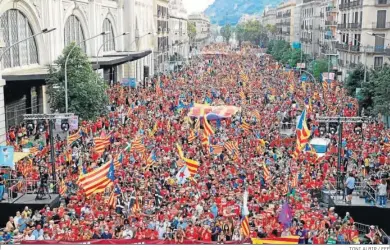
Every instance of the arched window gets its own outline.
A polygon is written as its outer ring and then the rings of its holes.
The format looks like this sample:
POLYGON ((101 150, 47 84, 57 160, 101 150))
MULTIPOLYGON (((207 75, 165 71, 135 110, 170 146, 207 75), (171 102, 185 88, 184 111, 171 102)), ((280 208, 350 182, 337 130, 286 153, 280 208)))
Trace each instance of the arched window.
POLYGON ((107 18, 106 18, 103 23, 103 32, 106 31, 110 31, 110 33, 106 35, 103 36, 104 47, 103 48, 104 51, 111 51, 115 50, 114 32, 113 27, 111 21, 107 18))
MULTIPOLYGON (((75 15, 72 15, 68 17, 68 18, 65 25, 64 36, 65 47, 66 45, 67 47, 70 43, 74 42, 78 44, 85 40, 84 32, 80 21, 75 15)), ((84 42, 80 46, 85 53, 86 50, 86 43, 84 42)))
MULTIPOLYGON (((3 34, 3 39, 5 47, 6 48, 15 43, 22 40, 27 38, 33 35, 30 23, 24 14, 18 10, 12 9, 5 12, 0 18, 0 29, 3 34)), ((2 68, 10 68, 38 63, 38 53, 35 38, 31 38, 15 46, 5 53, 1 62, 2 64, 2 68)), ((1 54, 1 48, 0 51, 1 54)))

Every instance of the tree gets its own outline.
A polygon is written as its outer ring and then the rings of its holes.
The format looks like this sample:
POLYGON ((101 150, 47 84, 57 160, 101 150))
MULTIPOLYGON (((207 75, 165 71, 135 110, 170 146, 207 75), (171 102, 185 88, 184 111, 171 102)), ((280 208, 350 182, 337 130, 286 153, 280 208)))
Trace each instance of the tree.
MULTIPOLYGON (((82 119, 87 120, 93 119, 103 114, 107 111, 108 99, 106 91, 107 87, 99 75, 94 72, 86 54, 85 54, 80 47, 75 47, 69 58, 67 66, 68 86, 68 111, 77 115, 82 119)), ((49 75, 47 79, 49 99, 50 105, 53 110, 57 110, 61 112, 65 112, 65 64, 66 58, 72 48, 75 44, 73 43, 64 48, 63 52, 53 64, 57 66, 49 65, 49 75)))
POLYGON ((222 36, 227 43, 229 43, 230 39, 232 35, 232 29, 230 24, 228 24, 222 27, 220 32, 222 36))
MULTIPOLYGON (((313 65, 313 76, 318 80, 320 80, 322 72, 323 73, 328 71, 328 60, 324 59, 318 59, 314 61, 312 65, 313 65)), ((331 69, 331 64, 330 67, 331 69)))
POLYGON ((345 87, 347 91, 350 96, 355 97, 357 87, 358 88, 360 88, 361 87, 364 80, 364 65, 362 64, 358 64, 358 66, 352 70, 349 74, 347 79, 345 83, 345 87))
POLYGON ((390 116, 390 84, 388 84, 388 79, 390 79, 390 67, 386 64, 382 69, 378 70, 373 70, 370 74, 370 80, 368 86, 364 87, 367 88, 374 89, 374 95, 372 99, 373 101, 374 111, 377 115, 379 113, 383 115, 390 116))
POLYGON ((237 24, 239 25, 236 25, 235 29, 234 29, 236 37, 237 41, 238 39, 239 45, 240 47, 241 45, 241 43, 246 40, 246 38, 245 27, 241 24, 237 24))
POLYGON ((289 65, 292 67, 296 67, 297 63, 301 61, 301 49, 292 49, 290 57, 288 61, 289 65))
POLYGON ((195 40, 197 33, 195 24, 192 22, 188 22, 187 29, 187 31, 189 38, 191 46, 195 40))

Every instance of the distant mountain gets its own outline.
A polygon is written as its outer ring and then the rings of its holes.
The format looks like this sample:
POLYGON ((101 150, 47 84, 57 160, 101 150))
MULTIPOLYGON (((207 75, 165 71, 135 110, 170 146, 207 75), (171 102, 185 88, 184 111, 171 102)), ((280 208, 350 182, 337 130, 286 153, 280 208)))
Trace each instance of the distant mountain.
POLYGON ((232 25, 236 25, 243 14, 251 14, 249 15, 257 14, 261 14, 265 6, 270 5, 275 5, 282 1, 280 0, 270 0, 272 1, 264 0, 215 0, 213 4, 208 7, 205 11, 205 13, 210 19, 213 24, 224 25, 228 23, 232 25))

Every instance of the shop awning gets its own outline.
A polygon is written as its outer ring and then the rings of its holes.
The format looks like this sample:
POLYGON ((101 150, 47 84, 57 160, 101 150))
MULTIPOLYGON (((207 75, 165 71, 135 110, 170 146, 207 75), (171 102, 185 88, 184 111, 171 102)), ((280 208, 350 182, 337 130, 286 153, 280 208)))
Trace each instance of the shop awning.
MULTIPOLYGON (((115 52, 109 53, 99 58, 99 60, 95 57, 89 58, 90 61, 94 69, 97 69, 97 61, 99 61, 99 68, 103 67, 112 66, 116 66, 128 62, 134 61, 144 57, 152 53, 152 50, 144 50, 146 51, 129 52, 125 51, 115 52)), ((41 80, 45 80, 49 72, 47 65, 32 65, 27 68, 8 69, 3 72, 2 77, 7 81, 22 81, 41 80)))
POLYGON ((111 66, 115 66, 128 62, 134 61, 142 58, 152 53, 152 51, 150 50, 144 50, 146 51, 132 52, 115 52, 107 54, 101 57, 97 58, 96 57, 90 58, 91 63, 93 64, 93 68, 95 69, 103 67, 111 66))
POLYGON ((38 65, 34 65, 27 68, 21 68, 6 70, 3 74, 3 78, 7 81, 23 81, 40 80, 44 80, 48 74, 49 73, 48 68, 47 66, 38 65))

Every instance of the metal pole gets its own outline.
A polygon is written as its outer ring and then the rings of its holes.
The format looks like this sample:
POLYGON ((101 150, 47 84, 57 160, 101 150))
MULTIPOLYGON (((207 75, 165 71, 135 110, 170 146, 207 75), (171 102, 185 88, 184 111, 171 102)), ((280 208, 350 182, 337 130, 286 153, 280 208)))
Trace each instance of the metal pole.
POLYGON ((54 143, 54 134, 53 136, 54 130, 54 120, 50 119, 49 122, 50 143, 50 154, 52 166, 52 170, 53 186, 53 193, 56 193, 56 188, 57 190, 56 183, 56 175, 55 160, 54 143))
POLYGON ((330 66, 331 56, 329 53, 328 57, 329 55, 328 62, 328 79, 327 80, 331 79, 330 78, 330 66))
POLYGON ((108 32, 103 32, 99 34, 89 38, 82 41, 77 44, 74 45, 69 52, 66 58, 65 63, 65 67, 64 71, 65 77, 65 111, 67 114, 68 110, 68 87, 67 70, 67 64, 70 57, 70 56, 75 48, 84 43, 101 35, 104 35, 110 33, 108 32))
POLYGON ((341 167, 342 161, 341 157, 342 143, 342 135, 343 125, 341 121, 340 117, 338 118, 339 122, 338 141, 338 156, 337 173, 337 185, 338 189, 341 189, 342 187, 342 178, 341 167))
POLYGON ((366 83, 367 79, 367 57, 366 48, 364 47, 363 46, 365 59, 364 68, 364 83, 366 83))

